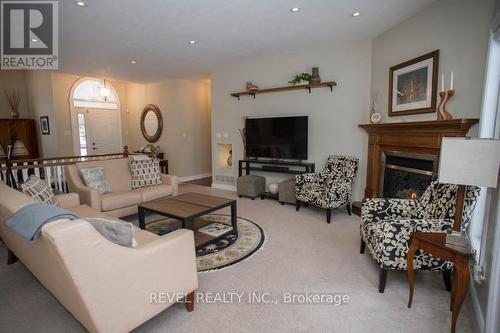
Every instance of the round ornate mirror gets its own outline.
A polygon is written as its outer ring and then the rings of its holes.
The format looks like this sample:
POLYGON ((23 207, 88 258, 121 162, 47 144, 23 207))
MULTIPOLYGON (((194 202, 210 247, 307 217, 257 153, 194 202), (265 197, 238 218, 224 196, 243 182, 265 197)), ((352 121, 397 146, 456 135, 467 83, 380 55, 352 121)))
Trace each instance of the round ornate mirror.
POLYGON ((163 126, 163 121, 162 116, 160 110, 157 105, 149 104, 145 106, 142 112, 140 122, 141 129, 143 136, 147 141, 152 143, 156 142, 159 138, 162 132, 163 126))

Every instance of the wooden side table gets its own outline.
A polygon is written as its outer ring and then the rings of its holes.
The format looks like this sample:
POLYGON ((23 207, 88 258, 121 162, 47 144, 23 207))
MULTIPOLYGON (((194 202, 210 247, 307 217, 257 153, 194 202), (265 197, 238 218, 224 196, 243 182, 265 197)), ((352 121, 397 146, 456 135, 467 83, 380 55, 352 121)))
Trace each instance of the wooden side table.
POLYGON ((446 233, 438 232, 411 232, 411 244, 407 256, 407 263, 409 287, 409 297, 408 308, 410 308, 412 303, 414 287, 414 276, 413 261, 416 250, 420 249, 436 257, 450 261, 454 264, 454 270, 451 295, 450 310, 452 313, 451 332, 454 333, 456 328, 456 323, 460 309, 469 289, 470 275, 468 262, 471 252, 469 248, 464 248, 448 245, 446 245, 446 233))

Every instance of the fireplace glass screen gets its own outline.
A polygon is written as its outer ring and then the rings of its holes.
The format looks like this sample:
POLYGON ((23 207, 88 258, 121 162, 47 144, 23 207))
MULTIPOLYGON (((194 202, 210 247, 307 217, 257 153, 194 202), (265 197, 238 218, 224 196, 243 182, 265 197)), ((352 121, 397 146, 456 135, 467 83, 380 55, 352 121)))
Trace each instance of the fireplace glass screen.
POLYGON ((383 188, 383 196, 389 198, 417 199, 422 195, 432 180, 434 175, 434 166, 435 160, 431 159, 408 157, 393 155, 386 155, 385 162, 383 188))

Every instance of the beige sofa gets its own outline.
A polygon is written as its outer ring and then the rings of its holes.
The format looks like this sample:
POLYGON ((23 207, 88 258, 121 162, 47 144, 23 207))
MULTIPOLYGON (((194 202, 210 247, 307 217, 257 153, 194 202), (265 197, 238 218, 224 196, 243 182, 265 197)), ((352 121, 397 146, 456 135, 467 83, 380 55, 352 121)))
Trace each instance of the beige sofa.
POLYGON ((162 174, 162 185, 131 190, 131 175, 127 158, 120 158, 118 159, 112 159, 96 161, 80 162, 66 167, 66 179, 68 186, 69 192, 79 193, 82 203, 86 204, 99 211, 106 212, 109 216, 118 217, 123 217, 137 213, 137 206, 141 203, 169 196, 178 194, 178 178, 175 176, 162 174), (103 167, 106 179, 110 185, 112 192, 101 195, 94 189, 86 186, 83 180, 80 170, 84 168, 95 167, 98 166, 103 167))
MULTIPOLYGON (((161 304, 150 303, 151 292, 161 292, 192 293, 198 286, 193 232, 185 229, 178 230, 161 237, 143 230, 135 229, 134 236, 139 244, 138 248, 129 248, 114 244, 103 237, 88 223, 83 220, 70 221, 66 219, 57 220, 46 224, 35 242, 30 243, 5 226, 4 222, 18 210, 27 205, 34 203, 32 199, 0 182, 0 235, 9 249, 85 328, 92 332, 128 332, 173 304, 168 298, 161 304)), ((93 217, 103 214, 85 205, 79 205, 78 194, 63 194, 57 197, 62 206, 82 217, 93 217)))

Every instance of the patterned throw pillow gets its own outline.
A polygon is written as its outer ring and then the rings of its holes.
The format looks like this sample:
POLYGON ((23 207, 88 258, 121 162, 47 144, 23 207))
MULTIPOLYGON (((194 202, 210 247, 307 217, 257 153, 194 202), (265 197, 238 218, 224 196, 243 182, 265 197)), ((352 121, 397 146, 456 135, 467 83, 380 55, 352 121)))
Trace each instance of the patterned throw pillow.
POLYGON ((26 182, 20 185, 22 192, 37 201, 48 204, 53 206, 60 207, 59 203, 52 190, 52 189, 46 181, 36 176, 32 175, 26 182))
POLYGON ((129 160, 129 162, 132 178, 131 184, 131 188, 134 189, 145 187, 161 185, 162 184, 161 175, 161 171, 158 159, 150 160, 129 160))
POLYGON ((85 168, 80 170, 82 175, 84 179, 85 184, 89 187, 97 189, 98 193, 102 194, 111 192, 111 188, 109 184, 105 178, 104 168, 100 167, 94 167, 90 168, 85 168))

